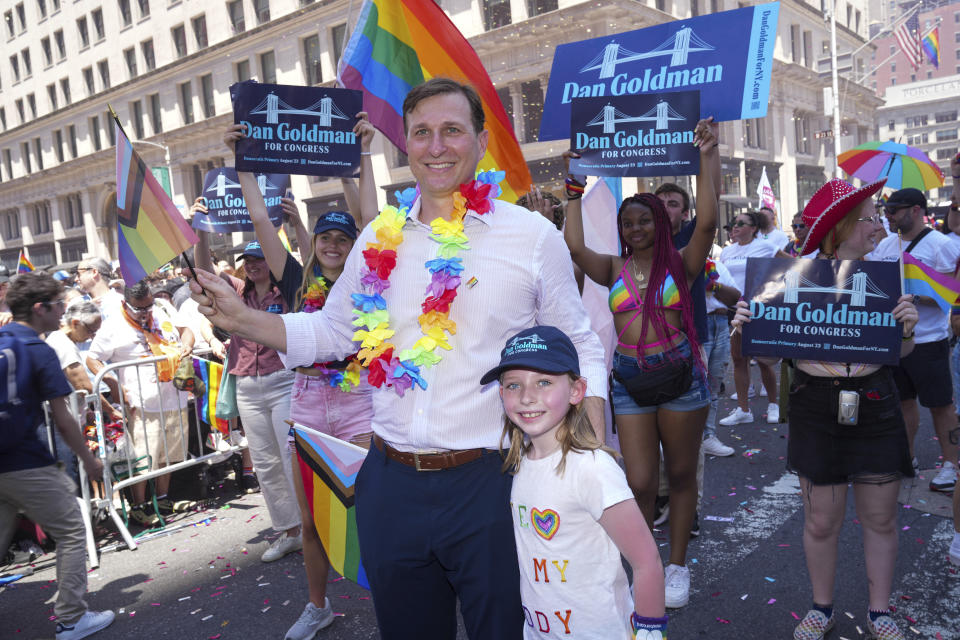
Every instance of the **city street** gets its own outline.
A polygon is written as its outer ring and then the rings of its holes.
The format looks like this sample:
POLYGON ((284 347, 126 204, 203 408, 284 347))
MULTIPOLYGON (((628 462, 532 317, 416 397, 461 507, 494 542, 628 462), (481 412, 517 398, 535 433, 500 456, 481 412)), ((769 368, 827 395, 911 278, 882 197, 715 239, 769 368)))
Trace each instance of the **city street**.
MULTIPOLYGON (((232 482, 224 481, 216 493, 216 505, 208 511, 181 516, 177 523, 197 523, 143 543, 137 551, 121 550, 102 554, 101 566, 90 573, 90 608, 111 608, 119 615, 112 626, 94 637, 105 640, 136 637, 208 640, 236 638, 280 638, 305 605, 306 585, 299 553, 272 564, 261 563, 259 557, 273 535, 261 494, 235 498, 232 482)), ((787 639, 812 600, 802 551, 802 512, 796 477, 785 472, 786 426, 757 423, 719 430, 720 438, 737 449, 734 457, 707 459, 705 490, 700 514, 701 536, 691 542, 689 556, 693 587, 689 606, 671 613, 670 639, 787 639)), ((946 561, 952 530, 949 498, 926 489, 938 449, 925 411, 917 444, 922 467, 928 469, 901 493, 899 559, 892 603, 907 638, 960 639, 960 573, 946 561)), ((47 554, 36 563, 35 573, 0 591, 0 639, 52 638, 54 585, 53 555, 47 554)), ((839 622, 830 637, 851 640, 864 637, 867 594, 861 541, 852 505, 843 530, 835 602, 839 622)), ((370 593, 332 574, 328 594, 339 619, 317 639, 378 638, 370 593)), ((767 400, 759 397, 750 402, 755 415, 762 416, 767 400)), ((721 416, 733 408, 733 401, 722 401, 721 416)), ((658 543, 666 544, 666 531, 657 531, 658 543)))

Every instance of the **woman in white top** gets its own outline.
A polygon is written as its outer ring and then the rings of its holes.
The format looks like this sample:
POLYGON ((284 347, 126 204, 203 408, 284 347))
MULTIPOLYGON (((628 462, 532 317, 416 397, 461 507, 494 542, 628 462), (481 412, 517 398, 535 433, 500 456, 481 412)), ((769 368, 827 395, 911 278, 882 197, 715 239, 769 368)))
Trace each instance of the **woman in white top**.
MULTIPOLYGON (((778 251, 778 247, 758 237, 760 222, 760 213, 749 211, 738 214, 730 231, 732 243, 723 249, 720 256, 720 262, 726 266, 737 283, 737 289, 746 294, 745 282, 746 264, 749 257, 767 258, 774 257, 778 251)), ((734 368, 734 380, 738 406, 726 417, 718 421, 722 425, 727 426, 753 422, 754 417, 749 407, 748 391, 750 384, 749 359, 742 356, 741 349, 741 338, 739 332, 731 338, 731 352, 734 368)), ((767 422, 773 424, 779 422, 779 407, 776 402, 777 394, 777 381, 773 367, 774 361, 758 359, 757 362, 763 386, 770 401, 766 416, 767 422)))

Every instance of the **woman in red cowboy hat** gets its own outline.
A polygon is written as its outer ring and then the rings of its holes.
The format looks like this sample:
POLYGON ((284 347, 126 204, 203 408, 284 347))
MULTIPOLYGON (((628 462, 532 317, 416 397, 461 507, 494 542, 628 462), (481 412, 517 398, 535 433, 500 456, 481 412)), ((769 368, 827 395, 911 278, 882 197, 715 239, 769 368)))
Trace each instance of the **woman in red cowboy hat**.
MULTIPOLYGON (((820 640, 834 626, 833 597, 839 534, 846 510, 847 485, 852 483, 856 511, 862 527, 869 596, 867 629, 878 640, 896 640, 905 638, 890 614, 889 603, 897 552, 897 499, 901 478, 913 476, 905 426, 890 367, 874 364, 829 362, 829 352, 824 352, 825 360, 796 360, 790 394, 788 468, 799 475, 805 515, 803 542, 813 593, 813 605, 794 631, 794 640, 820 640), (838 403, 840 390, 857 391, 860 400, 858 425, 838 423, 838 403)), ((881 189, 886 179, 858 188, 836 178, 819 188, 801 214, 809 230, 800 254, 807 255, 819 249, 818 259, 861 260, 873 249, 882 226, 869 198, 881 189)), ((917 312, 908 296, 901 296, 892 314, 903 327, 902 356, 912 351, 917 312)), ((740 301, 733 324, 736 328, 751 318, 747 303, 740 301)))

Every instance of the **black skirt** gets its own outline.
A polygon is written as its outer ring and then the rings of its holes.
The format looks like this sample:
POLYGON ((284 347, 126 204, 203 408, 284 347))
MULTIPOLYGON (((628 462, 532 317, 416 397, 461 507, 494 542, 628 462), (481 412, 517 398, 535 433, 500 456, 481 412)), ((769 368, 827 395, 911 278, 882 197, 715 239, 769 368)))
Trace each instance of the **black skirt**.
POLYGON ((817 485, 857 482, 886 482, 914 475, 909 452, 908 440, 897 391, 890 368, 884 367, 873 374, 862 377, 848 378, 818 377, 796 370, 790 392, 787 468, 817 485), (837 422, 840 390, 855 390, 861 394, 858 425, 844 425, 837 422))

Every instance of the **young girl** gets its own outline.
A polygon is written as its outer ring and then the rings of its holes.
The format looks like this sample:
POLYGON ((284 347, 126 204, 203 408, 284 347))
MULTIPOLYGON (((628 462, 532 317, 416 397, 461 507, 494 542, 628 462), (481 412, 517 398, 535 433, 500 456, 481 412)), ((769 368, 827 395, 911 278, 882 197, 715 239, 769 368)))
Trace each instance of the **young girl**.
POLYGON ((581 403, 586 391, 586 381, 580 377, 577 351, 568 337, 556 327, 536 326, 512 337, 502 351, 500 364, 482 377, 481 385, 499 378, 505 414, 504 437, 511 443, 504 466, 515 473, 510 500, 521 576, 521 594, 525 619, 524 638, 538 638, 555 632, 575 638, 666 638, 663 571, 656 545, 612 451, 599 444, 581 403), (620 557, 621 552, 633 567, 633 601, 620 557))

